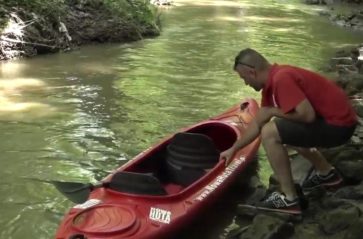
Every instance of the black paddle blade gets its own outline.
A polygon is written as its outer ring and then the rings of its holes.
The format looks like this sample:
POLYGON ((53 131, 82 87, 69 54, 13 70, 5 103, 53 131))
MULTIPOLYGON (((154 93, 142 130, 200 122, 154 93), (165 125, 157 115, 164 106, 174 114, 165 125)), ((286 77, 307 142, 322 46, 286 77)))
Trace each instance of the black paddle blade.
POLYGON ((51 183, 66 197, 71 201, 78 204, 85 202, 88 198, 90 194, 91 190, 95 187, 92 184, 88 183, 87 184, 75 182, 68 182, 52 181, 49 183, 51 183))
POLYGON ((135 194, 142 195, 148 195, 159 196, 167 194, 165 190, 162 186, 160 182, 157 178, 150 174, 144 173, 129 172, 125 171, 121 171, 115 173, 112 177, 110 182, 106 186, 111 189, 119 192, 135 194))

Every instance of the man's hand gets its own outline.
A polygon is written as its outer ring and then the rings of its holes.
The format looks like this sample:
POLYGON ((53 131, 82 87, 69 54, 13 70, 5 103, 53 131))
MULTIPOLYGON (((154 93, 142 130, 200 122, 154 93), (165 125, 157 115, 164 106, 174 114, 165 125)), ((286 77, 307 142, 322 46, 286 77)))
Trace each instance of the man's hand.
POLYGON ((276 108, 266 107, 262 107, 257 114, 253 122, 251 122, 241 138, 236 141, 232 147, 225 151, 220 154, 220 158, 225 160, 225 166, 229 166, 228 165, 232 160, 232 158, 236 151, 244 147, 253 141, 260 133, 261 128, 270 120, 273 115, 274 111, 272 111, 276 108))
POLYGON ((220 158, 225 159, 225 166, 229 166, 227 165, 231 162, 232 158, 233 154, 234 156, 235 150, 233 147, 229 148, 228 150, 224 151, 220 154, 220 158))

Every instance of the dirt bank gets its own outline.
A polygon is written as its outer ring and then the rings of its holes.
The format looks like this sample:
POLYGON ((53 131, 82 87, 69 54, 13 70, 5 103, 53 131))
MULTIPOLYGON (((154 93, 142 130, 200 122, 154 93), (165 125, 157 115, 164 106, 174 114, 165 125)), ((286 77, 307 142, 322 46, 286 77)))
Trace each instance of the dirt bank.
MULTIPOLYGON (((124 1, 124 7, 121 5, 113 6, 105 4, 106 1, 96 0, 67 0, 59 12, 55 12, 35 11, 24 6, 15 5, 17 6, 2 5, 0 8, 0 15, 2 30, 0 37, 0 60, 8 60, 16 58, 33 56, 39 54, 43 54, 74 49, 83 44, 109 42, 122 42, 138 40, 147 37, 160 35, 159 27, 158 27, 156 14, 150 10, 149 6, 124 1), (120 9, 121 7, 125 8, 124 13, 120 9)), ((122 0, 117 4, 122 4, 122 0)))

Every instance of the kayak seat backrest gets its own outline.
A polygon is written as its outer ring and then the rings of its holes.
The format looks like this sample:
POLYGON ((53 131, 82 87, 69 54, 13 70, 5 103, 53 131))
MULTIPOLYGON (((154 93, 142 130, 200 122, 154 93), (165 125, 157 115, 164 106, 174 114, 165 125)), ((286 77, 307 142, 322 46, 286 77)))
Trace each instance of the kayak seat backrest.
POLYGON ((184 132, 175 134, 167 147, 166 162, 168 177, 171 182, 184 186, 188 186, 197 180, 205 174, 207 169, 213 168, 218 162, 220 153, 217 149, 213 141, 207 136, 202 134, 184 132))
POLYGON ((119 192, 129 193, 133 194, 144 195, 148 195, 159 196, 167 194, 165 190, 158 179, 154 176, 152 174, 142 173, 130 172, 122 171, 114 174, 109 184, 109 188, 119 192))
POLYGON ((225 125, 220 123, 206 123, 208 124, 201 125, 193 130, 193 133, 197 133, 202 134, 208 137, 213 140, 213 142, 218 150, 221 152, 226 150, 232 146, 236 140, 237 139, 237 135, 233 128, 230 126, 225 125))
POLYGON ((184 132, 175 134, 170 143, 167 147, 167 152, 166 161, 171 163, 177 166, 195 168, 204 169, 208 169, 213 167, 218 162, 220 153, 217 149, 213 141, 207 136, 202 134, 194 133, 188 133, 184 132))

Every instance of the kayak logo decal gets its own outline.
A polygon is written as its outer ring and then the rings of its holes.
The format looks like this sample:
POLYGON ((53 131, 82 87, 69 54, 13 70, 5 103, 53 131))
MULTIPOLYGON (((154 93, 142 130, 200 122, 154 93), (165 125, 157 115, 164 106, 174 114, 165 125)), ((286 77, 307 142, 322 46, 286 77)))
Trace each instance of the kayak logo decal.
POLYGON ((241 158, 232 161, 225 169, 213 182, 206 186, 202 192, 195 198, 195 200, 200 201, 201 201, 205 198, 226 180, 233 172, 234 171, 245 161, 245 157, 243 156, 239 157, 241 158))
POLYGON ((73 208, 80 209, 86 209, 101 203, 101 200, 97 199, 90 199, 88 200, 82 204, 78 204, 73 207, 73 208))
POLYGON ((150 219, 154 221, 160 222, 162 223, 169 224, 171 220, 171 212, 169 211, 158 208, 151 207, 150 209, 149 218, 150 219))

